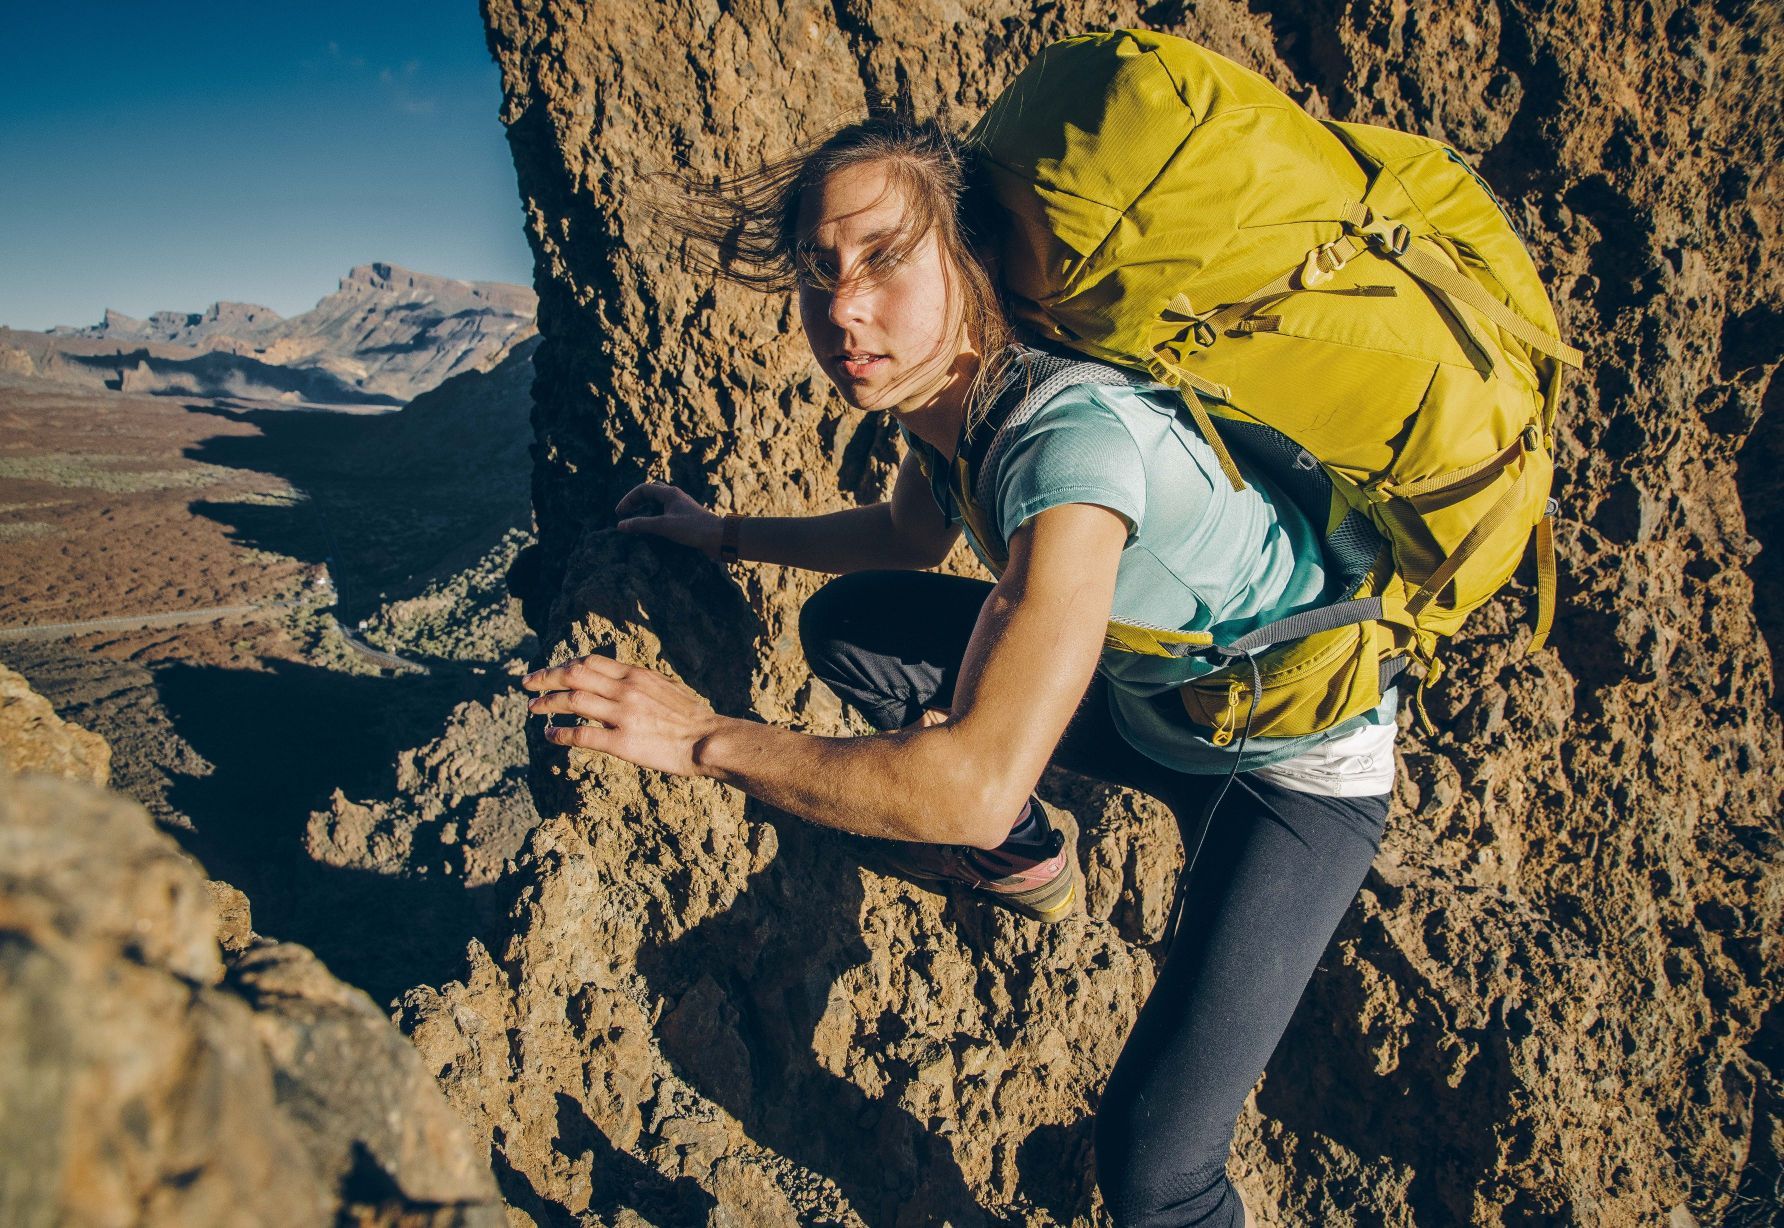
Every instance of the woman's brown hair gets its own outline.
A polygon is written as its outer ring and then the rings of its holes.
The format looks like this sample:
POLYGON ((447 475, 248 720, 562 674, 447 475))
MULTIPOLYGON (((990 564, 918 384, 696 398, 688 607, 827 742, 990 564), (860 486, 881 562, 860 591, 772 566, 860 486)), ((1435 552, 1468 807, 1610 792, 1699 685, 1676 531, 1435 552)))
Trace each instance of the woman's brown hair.
POLYGON ((906 205, 903 221, 885 249, 890 263, 902 258, 933 232, 938 239, 947 265, 956 270, 963 328, 981 360, 967 396, 968 427, 980 421, 1008 371, 1013 333, 989 262, 996 212, 976 172, 976 149, 932 120, 917 120, 901 115, 878 115, 842 126, 818 142, 773 159, 742 175, 703 182, 684 173, 666 177, 674 186, 673 196, 658 193, 650 211, 656 223, 680 239, 681 258, 692 268, 762 292, 787 291, 800 284, 828 285, 833 279, 814 263, 799 231, 800 206, 806 192, 847 167, 882 164, 906 205))

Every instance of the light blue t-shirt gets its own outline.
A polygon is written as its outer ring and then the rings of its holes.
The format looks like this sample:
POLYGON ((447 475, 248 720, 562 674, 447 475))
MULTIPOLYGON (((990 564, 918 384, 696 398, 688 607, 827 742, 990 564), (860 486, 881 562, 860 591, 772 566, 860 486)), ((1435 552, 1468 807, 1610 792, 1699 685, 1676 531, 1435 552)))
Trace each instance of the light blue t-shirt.
MULTIPOLYGON (((1257 474, 1247 473, 1247 489, 1232 491, 1213 452, 1172 390, 1078 383, 1058 393, 1025 422, 1009 427, 995 477, 994 542, 980 543, 964 524, 946 479, 949 467, 930 446, 906 433, 910 445, 922 451, 937 503, 951 523, 961 523, 980 558, 1007 557, 1007 541, 1026 520, 1055 505, 1084 502, 1106 507, 1121 515, 1130 528, 1118 568, 1111 618, 1115 621, 1211 633, 1225 643, 1262 624, 1329 601, 1320 538, 1301 510, 1257 474)), ((1164 658, 1105 649, 1098 667, 1108 679, 1113 722, 1125 739, 1143 753, 1176 771, 1209 774, 1230 771, 1239 741, 1217 747, 1192 726, 1177 694, 1179 684, 1218 667, 1204 658, 1164 658)), ((1329 731, 1298 738, 1250 738, 1240 770, 1277 763, 1362 724, 1392 723, 1396 700, 1391 690, 1380 707, 1329 731)))

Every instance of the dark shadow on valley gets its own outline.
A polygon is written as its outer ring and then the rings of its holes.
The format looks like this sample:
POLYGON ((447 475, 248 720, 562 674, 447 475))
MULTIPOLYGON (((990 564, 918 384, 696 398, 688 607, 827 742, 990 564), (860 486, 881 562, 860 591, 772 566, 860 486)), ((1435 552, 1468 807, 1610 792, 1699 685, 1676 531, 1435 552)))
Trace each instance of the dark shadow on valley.
POLYGON ((396 413, 374 415, 315 409, 242 408, 193 404, 188 409, 256 427, 257 434, 212 436, 185 453, 193 461, 279 478, 306 496, 288 503, 195 500, 191 510, 224 526, 240 544, 310 563, 326 563, 339 593, 338 615, 348 624, 369 613, 385 598, 408 596, 433 576, 472 564, 511 528, 530 526, 527 406, 484 395, 483 372, 449 380, 396 413))
POLYGON ((304 838, 310 812, 325 808, 335 787, 353 799, 391 795, 397 753, 436 737, 449 711, 461 701, 487 699, 511 681, 504 675, 476 675, 467 669, 394 679, 354 675, 274 660, 265 671, 173 665, 155 671, 159 696, 178 734, 215 767, 211 775, 176 777, 168 802, 192 821, 193 829, 170 831, 213 877, 232 883, 249 897, 255 931, 312 948, 338 976, 368 991, 381 1004, 415 984, 445 980, 458 971, 467 939, 486 933, 499 907, 490 888, 470 888, 451 877, 402 877, 329 867, 309 859, 304 838))

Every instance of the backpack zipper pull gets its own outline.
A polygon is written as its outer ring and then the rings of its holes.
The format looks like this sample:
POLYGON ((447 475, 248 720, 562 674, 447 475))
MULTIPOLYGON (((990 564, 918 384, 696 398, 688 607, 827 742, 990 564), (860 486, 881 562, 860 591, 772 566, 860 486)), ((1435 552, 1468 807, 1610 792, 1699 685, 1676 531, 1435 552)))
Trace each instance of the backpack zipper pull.
POLYGON ((1231 742, 1237 727, 1237 720, 1240 701, 1245 697, 1246 687, 1243 681, 1236 676, 1229 678, 1226 705, 1210 740, 1213 745, 1224 747, 1231 742))

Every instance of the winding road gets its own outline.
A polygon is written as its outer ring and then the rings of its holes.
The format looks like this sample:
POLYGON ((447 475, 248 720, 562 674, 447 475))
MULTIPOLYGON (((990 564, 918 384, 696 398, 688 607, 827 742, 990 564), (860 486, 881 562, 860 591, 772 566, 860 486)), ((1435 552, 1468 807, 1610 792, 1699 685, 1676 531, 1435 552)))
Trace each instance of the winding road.
MULTIPOLYGON (((294 598, 281 601, 113 617, 58 623, 31 624, 0 628, 0 641, 63 638, 101 631, 124 631, 199 624, 231 617, 251 617, 294 608, 301 603, 294 598)), ((357 637, 331 613, 329 619, 344 641, 357 655, 381 668, 425 674, 431 672, 427 666, 373 647, 357 637)))

